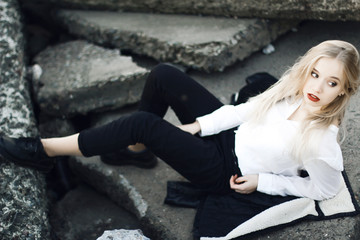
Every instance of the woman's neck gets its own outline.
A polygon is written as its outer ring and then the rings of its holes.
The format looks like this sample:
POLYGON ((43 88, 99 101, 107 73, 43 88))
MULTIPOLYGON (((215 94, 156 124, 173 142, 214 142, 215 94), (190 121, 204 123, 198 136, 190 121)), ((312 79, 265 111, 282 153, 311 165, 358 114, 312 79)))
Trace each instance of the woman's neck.
POLYGON ((304 100, 300 105, 291 115, 288 119, 289 120, 297 121, 300 122, 306 119, 310 115, 319 109, 316 108, 316 109, 304 103, 304 100))

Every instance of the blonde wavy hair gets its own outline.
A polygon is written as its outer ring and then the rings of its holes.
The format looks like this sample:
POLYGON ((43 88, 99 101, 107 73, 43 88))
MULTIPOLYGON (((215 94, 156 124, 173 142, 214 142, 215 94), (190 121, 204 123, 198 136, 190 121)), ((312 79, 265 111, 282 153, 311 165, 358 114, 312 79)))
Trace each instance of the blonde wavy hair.
POLYGON ((330 40, 321 43, 313 47, 304 55, 298 58, 294 65, 285 72, 276 84, 263 93, 251 99, 251 101, 256 101, 256 106, 251 118, 253 123, 260 123, 269 109, 279 102, 285 99, 294 102, 301 100, 303 96, 302 91, 308 77, 311 73, 316 63, 322 58, 329 58, 336 59, 342 64, 343 70, 343 77, 341 82, 344 95, 339 96, 332 102, 326 106, 324 106, 317 112, 309 116, 302 122, 298 133, 292 144, 292 152, 296 160, 303 161, 307 154, 314 154, 316 143, 323 132, 332 124, 336 123, 341 124, 343 134, 345 129, 343 122, 345 113, 350 97, 355 94, 360 84, 359 79, 360 71, 359 54, 356 48, 348 42, 336 40, 330 40))

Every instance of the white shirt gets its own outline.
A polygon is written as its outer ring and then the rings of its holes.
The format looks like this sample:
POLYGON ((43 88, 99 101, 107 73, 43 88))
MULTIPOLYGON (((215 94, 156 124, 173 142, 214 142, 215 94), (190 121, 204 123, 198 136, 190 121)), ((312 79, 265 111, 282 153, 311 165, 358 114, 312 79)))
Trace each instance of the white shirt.
POLYGON ((239 126, 235 135, 235 152, 238 159, 239 166, 243 175, 254 174, 259 174, 259 180, 257 190, 261 192, 273 195, 292 195, 302 197, 308 197, 317 200, 321 200, 330 198, 337 194, 341 186, 343 165, 343 160, 341 150, 337 140, 338 128, 332 125, 327 129, 319 146, 318 154, 305 161, 305 165, 293 159, 290 153, 290 146, 291 140, 298 129, 299 123, 288 119, 291 115, 299 106, 301 102, 290 104, 285 100, 276 104, 273 108, 269 110, 263 122, 257 125, 251 125, 247 122, 248 118, 248 113, 251 111, 254 104, 249 102, 235 106, 229 105, 224 106, 210 114, 197 118, 201 128, 201 136, 216 134, 222 131, 239 126), (301 169, 308 171, 309 177, 303 178, 299 176, 301 169))

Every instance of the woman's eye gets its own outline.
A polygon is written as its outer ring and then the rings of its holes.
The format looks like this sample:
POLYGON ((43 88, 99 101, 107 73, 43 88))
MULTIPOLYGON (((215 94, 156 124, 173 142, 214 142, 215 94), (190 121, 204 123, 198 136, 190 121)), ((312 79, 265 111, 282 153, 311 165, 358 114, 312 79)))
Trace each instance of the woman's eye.
POLYGON ((312 77, 317 78, 320 76, 316 73, 312 71, 311 73, 312 77))
POLYGON ((332 87, 338 86, 337 85, 337 83, 335 82, 329 82, 328 84, 332 87))

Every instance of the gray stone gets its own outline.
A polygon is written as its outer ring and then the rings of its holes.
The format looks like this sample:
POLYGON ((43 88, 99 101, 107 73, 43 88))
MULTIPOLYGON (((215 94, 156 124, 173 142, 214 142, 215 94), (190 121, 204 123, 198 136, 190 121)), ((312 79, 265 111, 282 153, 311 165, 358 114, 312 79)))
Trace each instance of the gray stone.
POLYGON ((74 126, 70 120, 66 119, 54 118, 47 121, 41 122, 39 124, 39 130, 41 134, 41 137, 44 138, 54 137, 70 135, 76 133, 74 126))
POLYGON ((109 239, 118 240, 150 240, 150 239, 144 236, 141 230, 129 230, 119 229, 121 230, 117 230, 105 231, 103 235, 96 240, 105 240, 109 239))
MULTIPOLYGON (((21 18, 18 4, 16 0, 6 0, 0 2, 0 110, 0 134, 15 137, 36 136, 37 130, 28 89, 28 84, 24 77, 25 76, 24 57, 24 39, 20 30, 22 27, 20 20, 21 18)), ((11 163, 0 157, 0 239, 27 239, 31 240, 40 239, 50 239, 50 232, 47 214, 48 210, 45 188, 45 180, 44 175, 36 171, 19 167, 11 163)))
POLYGON ((163 203, 166 193, 166 183, 169 179, 174 180, 183 181, 184 179, 164 162, 160 161, 156 167, 152 169, 141 169, 131 166, 113 167, 103 164, 97 156, 90 158, 78 158, 70 163, 73 170, 79 177, 99 191, 105 194, 115 202, 137 216, 141 224, 141 228, 148 237, 152 239, 172 239, 176 240, 191 239, 191 233, 195 209, 174 208, 163 203))
POLYGON ((284 21, 277 20, 271 21, 259 19, 238 19, 192 16, 186 15, 176 15, 114 12, 62 10, 56 13, 58 20, 69 29, 70 33, 101 45, 109 45, 121 49, 130 50, 135 53, 152 57, 157 60, 179 64, 208 72, 213 71, 221 71, 238 60, 242 60, 263 47, 297 24, 293 21, 284 21))
POLYGON ((248 17, 271 18, 277 19, 281 18, 292 19, 313 19, 333 21, 342 20, 360 20, 360 4, 358 0, 352 1, 333 0, 327 1, 309 0, 305 1, 301 0, 257 0, 259 1, 247 0, 238 1, 236 0, 219 0, 215 1, 203 0, 194 1, 190 0, 179 1, 175 0, 124 0, 120 1, 106 0, 41 0, 45 2, 50 2, 58 6, 79 9, 108 10, 117 10, 141 12, 153 12, 168 13, 224 16, 237 17, 248 17))
POLYGON ((58 239, 64 240, 83 239, 95 239, 101 235, 105 230, 114 229, 136 229, 140 227, 137 218, 110 200, 105 196, 98 193, 88 186, 86 185, 81 185, 66 194, 64 198, 57 202, 52 210, 51 218, 50 219, 52 227, 58 239))
MULTIPOLYGON (((88 159, 77 159, 73 166, 80 176, 98 189, 104 192, 121 205, 125 206, 140 217, 145 215, 142 222, 146 229, 154 229, 153 235, 148 236, 155 239, 192 239, 191 232, 195 210, 171 207, 163 204, 166 193, 166 180, 183 180, 180 176, 164 163, 160 161, 156 169, 146 170, 133 167, 112 167, 103 165, 97 157, 88 159), (163 226, 173 226, 167 229, 163 226)), ((198 71, 189 71, 190 76, 207 88, 224 103, 229 103, 230 95, 244 85, 246 76, 258 72, 265 71, 278 77, 293 63, 299 55, 303 55, 309 48, 326 39, 337 39, 339 35, 344 40, 351 42, 360 50, 360 34, 351 30, 360 28, 360 23, 354 22, 350 23, 308 22, 301 25, 297 32, 290 33, 274 43, 277 50, 272 55, 254 54, 243 62, 238 63, 221 73, 206 74, 198 71)), ((270 239, 360 239, 360 216, 356 216, 316 222, 310 221, 302 222, 290 227, 283 228, 277 231, 263 234, 258 237, 248 238, 261 240, 270 239)), ((349 114, 348 135, 346 141, 341 145, 343 151, 345 168, 354 192, 357 202, 360 203, 360 176, 359 159, 360 151, 359 147, 360 143, 359 105, 360 98, 358 94, 351 102, 349 114)), ((171 122, 173 123, 173 114, 170 114, 171 122)), ((109 121, 105 120, 102 124, 109 121)))
POLYGON ((144 79, 149 71, 136 65, 130 57, 120 56, 119 50, 108 50, 83 41, 72 41, 48 48, 35 57, 35 61, 41 66, 43 73, 39 80, 34 82, 34 87, 37 101, 41 110, 50 115, 71 117, 77 114, 85 114, 91 111, 102 111, 106 109, 112 109, 136 102, 140 99, 140 94, 144 83, 144 79))

